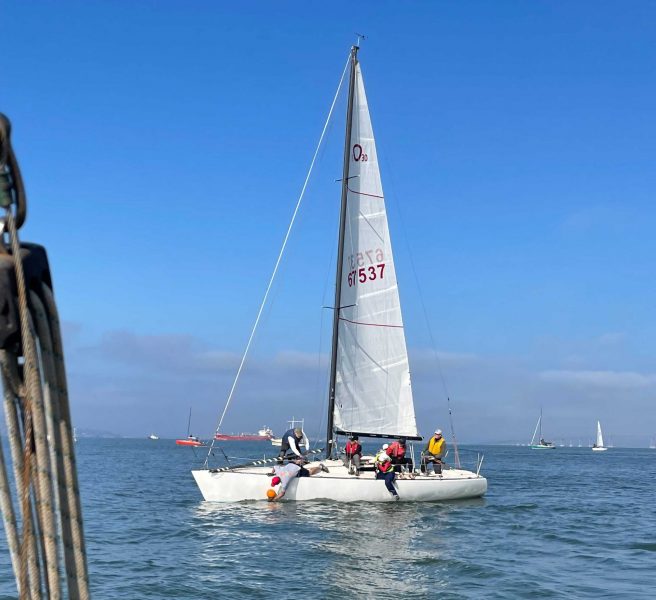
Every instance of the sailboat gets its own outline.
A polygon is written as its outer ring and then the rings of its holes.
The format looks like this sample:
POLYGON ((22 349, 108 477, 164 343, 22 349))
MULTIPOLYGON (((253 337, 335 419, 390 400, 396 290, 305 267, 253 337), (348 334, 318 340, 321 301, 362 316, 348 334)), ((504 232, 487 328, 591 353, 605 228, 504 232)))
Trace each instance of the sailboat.
POLYGON ((535 428, 530 444, 530 448, 536 450, 553 449, 557 448, 553 442, 545 441, 542 435, 541 422, 542 424, 542 409, 540 415, 535 428), (538 440, 536 444, 536 439, 538 440))
POLYGON ((649 449, 656 449, 656 437, 650 440, 649 449))
POLYGON ((202 441, 198 437, 191 434, 190 431, 191 411, 191 407, 190 407, 188 419, 187 437, 183 439, 176 439, 176 445, 185 446, 199 447, 204 445, 202 441))
MULTIPOLYGON (((364 461, 360 477, 351 476, 337 455, 337 445, 341 436, 357 434, 361 438, 406 438, 409 442, 422 440, 417 430, 400 301, 375 143, 360 63, 357 57, 359 46, 351 47, 349 62, 350 69, 337 260, 325 455, 323 465, 328 469, 310 477, 295 478, 290 483, 283 501, 330 500, 340 502, 388 502, 396 499, 387 491, 383 480, 376 480, 372 462, 364 461)), ((206 461, 205 468, 191 471, 205 501, 265 500, 271 481, 270 467, 257 465, 210 469, 206 461)), ((480 475, 481 459, 475 472, 459 468, 445 469, 441 477, 420 475, 397 478, 395 484, 401 501, 432 501, 479 497, 487 491, 487 480, 480 475)))
POLYGON ((608 447, 604 447, 604 443, 603 438, 601 426, 599 421, 597 421, 597 426, 596 441, 592 448, 593 451, 606 451, 608 447))

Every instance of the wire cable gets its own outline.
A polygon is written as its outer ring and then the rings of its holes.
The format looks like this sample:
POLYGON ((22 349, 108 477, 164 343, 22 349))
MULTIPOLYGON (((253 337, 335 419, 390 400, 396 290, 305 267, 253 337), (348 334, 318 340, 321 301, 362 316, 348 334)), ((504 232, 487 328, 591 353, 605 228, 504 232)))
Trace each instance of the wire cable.
MULTIPOLYGON (((350 61, 350 53, 342 74, 325 123, 304 182, 280 250, 271 276, 249 337, 238 368, 235 378, 233 382, 223 411, 215 432, 219 432, 230 404, 258 326, 263 311, 265 306, 290 236, 294 224, 298 213, 321 146, 335 107, 350 61)), ((215 439, 213 439, 205 462, 206 466, 213 448, 215 439)))

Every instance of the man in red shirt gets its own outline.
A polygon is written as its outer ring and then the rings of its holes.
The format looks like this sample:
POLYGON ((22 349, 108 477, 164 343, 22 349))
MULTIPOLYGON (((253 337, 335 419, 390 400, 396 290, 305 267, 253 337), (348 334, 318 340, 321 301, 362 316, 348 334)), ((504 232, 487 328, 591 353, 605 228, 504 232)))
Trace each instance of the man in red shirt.
POLYGON ((390 444, 386 452, 390 457, 393 465, 396 472, 401 472, 405 467, 410 473, 414 473, 412 459, 406 456, 406 445, 407 441, 406 438, 401 438, 397 441, 395 441, 390 444))
POLYGON ((360 475, 360 461, 362 453, 362 448, 357 435, 351 435, 345 447, 345 457, 344 464, 348 469, 350 474, 360 475))

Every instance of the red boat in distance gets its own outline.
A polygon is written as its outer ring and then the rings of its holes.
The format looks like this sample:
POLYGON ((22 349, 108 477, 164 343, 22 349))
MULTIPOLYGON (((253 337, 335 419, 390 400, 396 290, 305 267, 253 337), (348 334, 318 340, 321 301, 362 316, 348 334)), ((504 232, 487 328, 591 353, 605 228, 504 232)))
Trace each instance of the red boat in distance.
POLYGON ((176 439, 176 445, 185 446, 198 447, 206 445, 196 436, 191 434, 190 435, 191 411, 191 406, 188 419, 187 438, 183 439, 176 439))
POLYGON ((257 434, 251 433, 229 434, 215 433, 215 440, 222 441, 270 441, 274 436, 273 432, 269 427, 264 427, 259 430, 257 434))
POLYGON ((197 447, 206 445, 195 436, 190 435, 185 439, 177 439, 175 444, 182 446, 190 446, 197 447))

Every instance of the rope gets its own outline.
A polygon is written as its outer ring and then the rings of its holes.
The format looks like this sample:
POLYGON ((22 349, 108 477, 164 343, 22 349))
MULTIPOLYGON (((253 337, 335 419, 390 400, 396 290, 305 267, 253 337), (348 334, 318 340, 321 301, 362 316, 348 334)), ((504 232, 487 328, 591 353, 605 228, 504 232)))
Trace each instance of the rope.
POLYGON ((28 503, 27 512, 23 503, 24 494, 23 489, 23 448, 20 424, 25 419, 19 418, 20 398, 24 397, 24 385, 20 382, 17 360, 5 351, 1 351, 0 356, 5 402, 4 404, 8 435, 14 470, 14 479, 17 486, 23 523, 23 536, 20 548, 20 554, 19 569, 15 571, 17 586, 20 598, 40 598, 38 555, 36 551, 36 540, 34 534, 33 514, 28 503), (28 588, 26 584, 28 573, 30 584, 28 588))
MULTIPOLYGON (((7 536, 8 544, 12 566, 15 573, 20 571, 18 534, 15 516, 5 464, 4 453, 0 442, 0 509, 2 512, 5 531, 7 536)), ((8 391, 5 385, 5 395, 8 391)))
POLYGON ((3 453, 0 447, 0 502, 19 599, 24 600, 60 600, 63 594, 61 561, 65 564, 66 591, 72 600, 88 600, 89 595, 80 501, 77 480, 60 329, 54 297, 46 282, 50 281, 46 251, 40 246, 20 243, 18 231, 26 217, 26 199, 18 165, 10 145, 10 124, 0 113, 0 206, 5 209, 5 219, 0 221, 0 232, 8 234, 0 239, 0 279, 3 305, 7 310, 0 354, 0 369, 4 392, 4 408, 20 520, 15 512, 3 453))
MULTIPOLYGON (((0 452, 0 503, 20 600, 39 600, 43 594, 50 600, 62 599, 61 558, 65 565, 66 586, 69 598, 85 600, 89 598, 86 558, 81 517, 81 505, 78 489, 61 341, 61 334, 52 291, 43 283, 38 291, 31 288, 28 293, 22 254, 27 251, 20 247, 14 215, 7 206, 5 223, 9 234, 16 282, 20 328, 20 343, 15 351, 0 350, 0 361, 4 391, 4 405, 22 523, 22 535, 19 537, 4 465, 4 457, 0 452), (18 363, 21 355, 24 364, 18 363)), ((29 281, 32 287, 40 282, 29 281)))
MULTIPOLYGON (((235 377, 228 395, 226 403, 215 431, 219 432, 230 404, 257 328, 280 264, 301 204, 320 149, 342 86, 343 81, 350 61, 350 54, 341 77, 327 117, 300 193, 288 227, 272 273, 244 351, 235 377)), ((207 465, 208 460, 214 446, 215 440, 213 438, 205 463, 207 465)))
POLYGON ((57 380, 56 388, 58 392, 59 400, 60 421, 58 425, 60 433, 63 467, 63 480, 70 513, 70 525, 72 540, 72 547, 67 550, 73 553, 76 595, 72 594, 69 588, 70 597, 86 600, 90 597, 89 591, 88 574, 81 505, 74 448, 72 421, 70 411, 61 330, 58 313, 52 290, 44 283, 41 290, 45 301, 47 318, 51 328, 57 380))
MULTIPOLYGON (((27 394, 25 400, 25 443, 24 447, 22 512, 25 518, 29 509, 29 485, 31 477, 31 461, 33 444, 36 451, 36 485, 38 489, 36 508, 41 527, 40 532, 44 541, 48 591, 52 600, 59 600, 61 593, 54 510, 51 500, 52 495, 44 417, 40 377, 34 340, 34 333, 30 317, 20 244, 12 211, 9 207, 6 211, 6 223, 8 227, 15 269, 19 308, 20 326, 24 360, 24 378, 27 384, 27 394)), ((24 539, 25 553, 28 540, 24 539)), ((25 555, 24 566, 28 562, 25 555)))
MULTIPOLYGON (((210 469, 210 472, 215 473, 225 472, 232 471, 238 469, 245 468, 253 466, 260 466, 270 464, 278 461, 277 456, 276 458, 264 459, 259 460, 239 465, 223 467, 222 468, 210 469)), ((304 455, 311 455, 318 454, 324 451, 324 448, 309 451, 304 455)))

